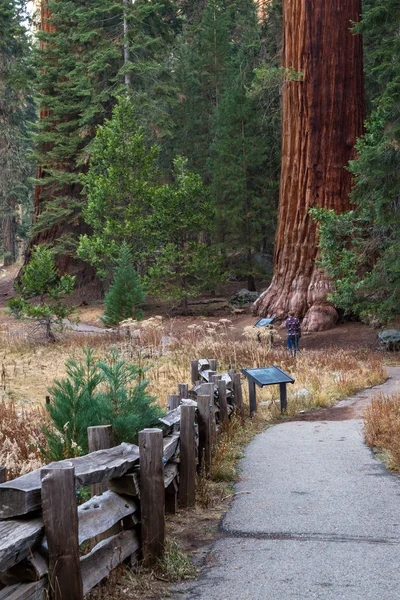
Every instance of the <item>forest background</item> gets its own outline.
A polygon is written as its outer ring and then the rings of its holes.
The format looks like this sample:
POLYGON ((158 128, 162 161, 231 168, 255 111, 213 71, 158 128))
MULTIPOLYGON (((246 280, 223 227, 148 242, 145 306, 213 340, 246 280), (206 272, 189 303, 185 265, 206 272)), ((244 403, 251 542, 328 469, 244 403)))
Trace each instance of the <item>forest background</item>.
MULTIPOLYGON (((127 242, 147 291, 181 302, 227 277, 247 280, 247 288, 255 290, 257 280, 270 278, 280 179, 281 92, 288 80, 301 80, 302 74, 281 68, 282 0, 260 3, 251 0, 179 2, 135 0, 47 1, 41 7, 41 27, 27 16, 25 1, 2 0, 0 11, 0 178, 1 238, 5 266, 16 261, 19 241, 29 241, 27 259, 37 244, 54 246, 60 270, 74 274, 79 285, 100 276, 107 288, 121 242, 127 242)), ((399 158, 400 8, 398 0, 365 0, 362 19, 353 33, 363 35, 368 117, 365 136, 358 142, 358 158, 348 165, 354 176, 353 210, 343 215, 315 210, 314 217, 321 222, 321 265, 337 283, 333 300, 346 311, 390 320, 398 314, 400 269, 399 236, 400 162, 399 158)))

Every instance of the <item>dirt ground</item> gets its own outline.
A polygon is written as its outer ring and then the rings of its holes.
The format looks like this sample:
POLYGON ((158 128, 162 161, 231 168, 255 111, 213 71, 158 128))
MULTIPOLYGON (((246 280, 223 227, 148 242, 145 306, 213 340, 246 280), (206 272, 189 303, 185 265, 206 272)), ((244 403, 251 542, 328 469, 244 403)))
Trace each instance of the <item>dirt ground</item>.
MULTIPOLYGON (((226 303, 221 301, 208 304, 190 304, 190 316, 183 316, 176 314, 165 305, 160 304, 150 299, 145 314, 147 318, 159 314, 166 318, 170 330, 173 325, 174 336, 179 339, 179 335, 185 332, 190 325, 201 324, 208 320, 214 321, 220 318, 231 318, 233 328, 230 335, 234 339, 240 339, 245 327, 253 325, 257 320, 251 313, 250 307, 246 308, 244 314, 232 314, 226 303)), ((377 335, 377 330, 358 322, 346 322, 329 331, 313 333, 303 333, 300 344, 302 349, 328 349, 332 347, 341 348, 362 348, 375 349, 379 347, 377 335)), ((0 326, 15 323, 12 317, 6 313, 6 302, 13 296, 13 280, 19 270, 19 266, 14 266, 0 272, 0 326)), ((88 306, 81 298, 79 291, 74 298, 78 305, 78 314, 81 324, 96 327, 103 327, 99 319, 103 311, 102 304, 99 300, 88 306)), ((229 282, 225 287, 220 289, 217 298, 228 297, 237 290, 245 286, 244 282, 229 282)), ((284 345, 285 341, 284 324, 281 339, 276 342, 276 346, 284 345)), ((209 300, 210 298, 205 297, 200 300, 209 300)))

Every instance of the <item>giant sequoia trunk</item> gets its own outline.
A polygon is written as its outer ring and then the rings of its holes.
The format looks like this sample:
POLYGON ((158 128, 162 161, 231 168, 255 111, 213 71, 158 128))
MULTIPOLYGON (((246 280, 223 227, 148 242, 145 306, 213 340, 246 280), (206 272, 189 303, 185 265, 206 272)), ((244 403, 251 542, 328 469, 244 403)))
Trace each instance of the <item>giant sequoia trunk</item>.
POLYGON ((350 209, 349 194, 351 187, 351 176, 345 167, 355 154, 354 143, 362 133, 364 114, 364 100, 362 66, 362 39, 350 31, 352 21, 357 21, 361 12, 361 0, 283 0, 284 33, 283 66, 302 74, 301 81, 288 81, 283 88, 282 164, 280 198, 274 260, 274 276, 270 287, 255 303, 255 311, 259 316, 273 315, 283 318, 291 310, 304 319, 303 326, 305 330, 316 331, 331 328, 337 321, 336 309, 327 301, 327 295, 332 289, 332 282, 316 267, 318 236, 317 227, 308 213, 311 207, 319 206, 341 212, 350 209))

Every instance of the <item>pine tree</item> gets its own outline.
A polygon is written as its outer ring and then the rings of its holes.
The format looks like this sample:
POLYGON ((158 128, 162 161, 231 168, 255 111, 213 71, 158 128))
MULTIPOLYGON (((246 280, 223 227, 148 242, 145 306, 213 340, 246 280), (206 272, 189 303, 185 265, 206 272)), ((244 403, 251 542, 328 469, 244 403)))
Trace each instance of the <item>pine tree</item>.
MULTIPOLYGON (((130 92, 148 121, 153 114, 153 122, 148 125, 156 129, 158 120, 163 118, 163 113, 154 108, 163 89, 162 80, 157 76, 158 62, 161 50, 165 53, 170 32, 169 21, 174 20, 170 2, 149 3, 144 0, 126 4, 121 0, 43 0, 42 5, 42 30, 39 34, 40 46, 37 52, 36 67, 40 91, 41 119, 35 141, 39 166, 36 186, 34 236, 30 246, 43 242, 52 244, 62 256, 60 263, 63 269, 72 268, 79 235, 88 231, 81 215, 85 201, 79 176, 87 171, 91 153, 91 142, 95 135, 97 125, 110 117, 116 97, 127 89, 125 74, 129 74, 131 85, 130 92), (123 56, 125 41, 129 47, 129 58, 123 56), (124 22, 129 29, 124 35, 124 22)), ((80 269, 81 279, 84 273, 81 265, 80 269)))
POLYGON ((4 0, 0 7, 0 160, 1 164, 0 175, 0 194, 1 228, 0 233, 5 265, 13 264, 17 257, 16 237, 26 235, 26 222, 32 214, 32 186, 29 179, 33 174, 33 164, 28 155, 29 146, 28 129, 35 116, 34 104, 32 96, 32 73, 29 67, 30 46, 27 31, 23 23, 27 17, 24 11, 24 3, 17 0, 4 0))
POLYGON ((15 286, 18 296, 8 301, 9 310, 18 318, 25 318, 36 321, 39 326, 44 329, 46 340, 55 341, 53 330, 56 326, 62 331, 65 319, 75 311, 75 307, 66 305, 64 301, 65 296, 69 295, 74 291, 75 277, 65 274, 60 276, 55 265, 54 251, 44 246, 39 246, 33 249, 30 262, 24 268, 19 280, 15 286), (31 298, 36 298, 38 302, 30 303, 31 298))
POLYGON ((226 253, 235 257, 231 264, 236 274, 248 277, 248 289, 255 290, 254 277, 263 273, 256 256, 267 249, 271 253, 279 186, 280 154, 277 142, 279 138, 279 121, 276 117, 279 107, 279 96, 277 92, 269 109, 270 115, 262 116, 259 93, 248 93, 254 81, 254 72, 261 65, 263 50, 263 35, 268 34, 260 21, 256 4, 251 0, 238 2, 234 14, 234 44, 228 61, 225 91, 215 112, 214 127, 214 141, 211 147, 210 167, 212 175, 212 188, 217 204, 218 228, 226 253))
POLYGON ((146 390, 148 383, 143 377, 145 371, 121 358, 114 349, 102 362, 95 359, 93 349, 87 347, 84 358, 80 363, 70 358, 66 363, 66 377, 57 381, 48 389, 52 397, 52 404, 46 405, 50 418, 50 424, 43 427, 48 446, 42 450, 47 460, 57 460, 86 454, 88 450, 87 430, 88 426, 112 425, 114 442, 118 444, 123 442, 137 443, 139 431, 144 428, 155 426, 163 412, 146 390))
POLYGON ((146 299, 136 271, 133 266, 133 258, 129 247, 125 241, 121 246, 120 252, 115 268, 113 281, 105 298, 105 309, 102 321, 108 326, 116 325, 125 319, 134 318, 139 319, 142 315, 140 307, 146 299))

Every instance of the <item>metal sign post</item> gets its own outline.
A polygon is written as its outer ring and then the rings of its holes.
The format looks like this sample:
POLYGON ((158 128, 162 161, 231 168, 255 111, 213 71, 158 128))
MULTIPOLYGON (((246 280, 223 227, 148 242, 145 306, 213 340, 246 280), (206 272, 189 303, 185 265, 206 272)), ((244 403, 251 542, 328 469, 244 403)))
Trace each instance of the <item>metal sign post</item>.
POLYGON ((281 414, 287 411, 287 383, 293 383, 296 381, 277 366, 269 367, 253 369, 242 369, 241 372, 245 375, 248 380, 249 390, 250 412, 250 416, 253 417, 257 410, 256 391, 256 385, 261 388, 270 385, 279 385, 280 389, 280 396, 281 414))

